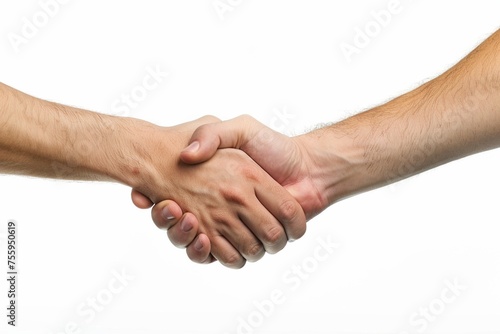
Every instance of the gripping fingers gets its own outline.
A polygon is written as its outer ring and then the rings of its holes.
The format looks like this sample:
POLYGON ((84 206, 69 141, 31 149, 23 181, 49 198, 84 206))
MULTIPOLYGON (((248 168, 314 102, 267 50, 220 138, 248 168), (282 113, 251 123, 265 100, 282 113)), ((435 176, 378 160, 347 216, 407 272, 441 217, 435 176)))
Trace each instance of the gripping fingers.
POLYGON ((212 252, 213 256, 222 264, 227 267, 231 268, 236 269, 242 268, 246 262, 245 258, 241 255, 225 237, 221 236, 216 236, 211 238, 212 252))
POLYGON ((169 229, 177 223, 182 216, 183 213, 182 210, 177 203, 170 200, 165 200, 156 204, 151 211, 152 219, 158 228, 165 230, 169 229))
POLYGON ((215 257, 210 253, 211 249, 211 244, 209 238, 204 234, 199 234, 193 241, 192 243, 187 246, 186 251, 188 258, 195 263, 206 264, 216 261, 215 257))
MULTIPOLYGON (((263 247, 268 253, 273 254, 278 252, 285 247, 287 240, 287 235, 283 227, 280 223, 267 209, 263 207, 256 197, 255 202, 248 207, 252 208, 251 212, 244 212, 240 213, 240 218, 243 222, 255 235, 258 240, 262 243, 263 247)), ((258 260, 261 256, 257 255, 258 260)))
POLYGON ((171 243, 180 248, 184 248, 192 243, 198 233, 199 223, 196 217, 190 213, 182 214, 181 208, 173 201, 166 200, 156 204, 152 211, 152 218, 158 228, 166 230, 171 243))
POLYGON ((216 260, 211 253, 211 243, 207 236, 203 234, 198 234, 199 230, 199 223, 196 217, 190 213, 182 214, 181 208, 174 202, 167 200, 158 203, 152 210, 152 216, 155 223, 160 229, 167 229, 167 235, 172 244, 180 248, 186 248, 186 252, 188 256, 193 262, 202 264, 214 262, 216 260))
POLYGON ((167 232, 168 237, 172 244, 180 248, 184 248, 191 244, 196 237, 198 233, 198 221, 194 215, 190 213, 185 213, 178 222, 169 228, 167 232))
POLYGON ((256 195, 264 207, 266 207, 281 224, 286 232, 288 240, 296 240, 303 236, 306 230, 306 218, 301 206, 285 189, 278 184, 268 184, 264 183, 256 189, 256 195))

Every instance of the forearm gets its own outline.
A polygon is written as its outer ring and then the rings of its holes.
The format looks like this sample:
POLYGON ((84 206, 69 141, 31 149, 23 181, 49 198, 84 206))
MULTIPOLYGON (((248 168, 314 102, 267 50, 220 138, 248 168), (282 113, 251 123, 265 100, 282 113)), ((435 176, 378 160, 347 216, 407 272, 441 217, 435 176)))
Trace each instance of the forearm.
POLYGON ((128 184, 133 184, 138 175, 145 167, 144 156, 137 144, 142 138, 146 138, 152 124, 137 120, 105 115, 37 99, 0 83, 0 172, 53 178, 116 181, 128 184))
POLYGON ((497 32, 455 66, 437 78, 408 93, 372 110, 356 115, 332 126, 318 130, 305 136, 312 145, 316 145, 315 151, 320 152, 315 158, 319 166, 317 173, 330 204, 343 198, 405 178, 431 168, 465 156, 500 146, 500 33, 497 32))

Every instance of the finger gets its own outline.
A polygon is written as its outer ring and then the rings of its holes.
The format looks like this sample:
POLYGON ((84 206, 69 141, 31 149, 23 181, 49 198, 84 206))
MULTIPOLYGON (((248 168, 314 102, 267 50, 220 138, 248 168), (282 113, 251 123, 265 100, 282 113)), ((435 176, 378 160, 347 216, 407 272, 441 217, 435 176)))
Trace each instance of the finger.
MULTIPOLYGON (((225 252, 230 251, 226 243, 227 242, 247 261, 254 262, 260 259, 265 253, 265 249, 261 242, 245 223, 238 217, 231 221, 226 218, 218 223, 217 233, 215 238, 210 234, 206 233, 211 241, 212 253, 221 262, 220 256, 227 256, 225 252), (224 248, 224 252, 220 251, 224 248)), ((225 262, 231 262, 230 260, 224 259, 225 262)), ((261 206, 260 202, 258 205, 261 206)))
POLYGON ((212 253, 215 258, 222 264, 227 267, 234 269, 238 269, 243 267, 247 261, 245 259, 235 247, 222 235, 212 237, 211 241, 212 253))
POLYGON ((306 230, 306 219, 304 211, 300 205, 282 186, 275 182, 260 182, 256 188, 256 195, 262 205, 280 222, 286 233, 288 240, 292 241, 298 239, 303 236, 306 230))
POLYGON ((179 222, 170 227, 167 232, 168 237, 172 244, 180 248, 184 248, 191 244, 198 234, 198 230, 199 226, 198 221, 195 216, 191 213, 186 213, 180 218, 179 222))
POLYGON ((235 148, 240 149, 247 142, 253 138, 264 125, 259 122, 252 117, 247 115, 243 115, 228 121, 202 125, 195 130, 189 142, 191 144, 183 150, 180 156, 182 161, 190 164, 201 163, 211 158, 219 148, 235 148))
POLYGON ((199 234, 193 241, 192 243, 187 246, 186 251, 188 258, 195 263, 206 264, 216 261, 216 258, 210 253, 211 249, 211 244, 209 238, 204 234, 199 234))
POLYGON ((138 191, 134 189, 132 189, 131 196, 132 201, 135 206, 141 209, 146 209, 151 207, 154 203, 147 197, 138 191))
MULTIPOLYGON (((261 204, 257 198, 254 198, 254 203, 250 202, 246 207, 251 208, 251 211, 243 211, 238 214, 242 222, 252 231, 255 236, 262 244, 262 250, 264 250, 271 254, 277 253, 284 248, 287 242, 287 235, 281 223, 261 204)), ((255 261, 261 258, 264 254, 264 252, 260 253, 256 253, 258 249, 252 250, 246 249, 246 253, 253 252, 256 254, 251 258, 255 261)))
POLYGON ((254 261, 262 257, 264 250, 262 244, 241 220, 237 216, 231 217, 225 215, 221 218, 213 221, 217 227, 216 230, 204 232, 208 237, 210 241, 212 255, 226 267, 238 269, 244 266, 247 260, 254 261))
POLYGON ((156 204, 153 208, 151 212, 152 218, 157 227, 161 229, 168 230, 177 223, 182 216, 183 213, 182 210, 177 203, 170 200, 165 200, 156 204))
POLYGON ((168 229, 167 234, 171 243, 178 247, 187 247, 187 255, 193 262, 200 263, 210 263, 217 260, 210 254, 211 247, 210 241, 206 235, 202 234, 196 235, 198 233, 199 223, 195 216, 188 212, 182 216, 182 211, 175 202, 166 200, 159 203, 152 210, 153 219, 157 225, 162 226, 161 228, 168 229))

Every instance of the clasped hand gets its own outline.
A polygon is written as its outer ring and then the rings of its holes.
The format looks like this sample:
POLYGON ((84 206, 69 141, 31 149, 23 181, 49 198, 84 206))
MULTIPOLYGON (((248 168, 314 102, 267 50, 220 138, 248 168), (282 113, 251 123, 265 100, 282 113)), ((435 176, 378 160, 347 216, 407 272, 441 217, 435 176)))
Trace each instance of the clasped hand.
MULTIPOLYGON (((309 173, 310 166, 307 152, 301 139, 291 139, 266 127, 249 116, 242 116, 228 122, 221 122, 214 117, 208 116, 199 120, 167 129, 177 134, 177 140, 170 143, 180 152, 179 159, 165 159, 163 164, 160 160, 156 178, 148 187, 132 189, 132 199, 135 205, 141 208, 153 207, 152 218, 158 227, 166 230, 171 242, 178 247, 186 247, 189 258, 195 262, 208 263, 217 260, 227 267, 240 268, 248 261, 256 261, 266 253, 276 253, 284 247, 287 241, 300 238, 305 232, 307 219, 320 212, 326 203, 309 173)), ((170 146, 169 152, 177 151, 170 146)))

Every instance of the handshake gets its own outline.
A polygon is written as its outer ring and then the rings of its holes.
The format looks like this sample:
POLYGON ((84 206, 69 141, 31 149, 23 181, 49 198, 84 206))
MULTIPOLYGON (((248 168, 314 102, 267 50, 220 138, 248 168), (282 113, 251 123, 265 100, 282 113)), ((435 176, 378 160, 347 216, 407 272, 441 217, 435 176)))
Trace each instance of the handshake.
POLYGON ((188 255, 194 262, 207 263, 217 260, 227 267, 240 268, 248 261, 257 261, 267 252, 276 253, 286 245, 287 241, 300 238, 306 230, 306 221, 323 210, 341 194, 332 181, 345 172, 335 173, 349 161, 331 153, 336 144, 335 132, 324 129, 305 135, 291 138, 273 131, 249 116, 242 116, 224 123, 212 116, 206 116, 194 121, 171 127, 162 127, 139 119, 106 115, 42 100, 26 94, 4 84, 0 84, 0 173, 6 173, 55 178, 120 182, 132 188, 132 201, 138 208, 150 208, 153 204, 152 217, 157 226, 168 231, 168 236, 175 245, 187 248, 188 255))
POLYGON ((156 203, 152 211, 153 220, 159 228, 166 229, 171 242, 180 247, 187 247, 187 254, 194 262, 207 263, 217 260, 228 267, 240 268, 248 261, 256 261, 266 253, 277 253, 290 241, 300 238, 306 230, 306 221, 326 208, 330 201, 326 187, 328 183, 320 169, 323 161, 328 158, 314 151, 320 144, 313 139, 317 134, 290 138, 274 131, 249 116, 242 116, 223 123, 209 115, 196 121, 163 130, 160 135, 171 138, 154 141, 170 144, 168 148, 155 153, 151 166, 155 165, 153 176, 133 186, 132 199, 136 206, 146 209, 156 203), (181 152, 166 156, 161 152, 181 152))
POLYGON ((208 263, 217 260, 227 267, 240 268, 248 261, 257 261, 267 252, 276 254, 291 240, 298 239, 305 233, 307 221, 335 202, 358 193, 388 184, 462 157, 500 146, 500 29, 444 74, 386 103, 336 123, 293 138, 275 132, 247 115, 223 122, 211 116, 173 127, 162 127, 137 119, 105 115, 37 99, 0 83, 0 172, 45 177, 87 180, 115 181, 131 186, 133 203, 140 208, 152 208, 152 217, 157 226, 166 229, 171 242, 180 247, 186 247, 188 256, 195 262, 208 263))
MULTIPOLYGON (((194 262, 207 263, 217 260, 227 267, 240 268, 248 261, 257 261, 267 252, 275 253, 281 250, 289 240, 300 238, 306 230, 306 221, 327 207, 334 197, 330 181, 324 178, 331 166, 342 166, 319 151, 320 142, 315 139, 320 133, 289 138, 268 128, 249 116, 242 116, 227 122, 208 116, 178 126, 163 127, 139 119, 101 114, 39 99, 0 83, 0 173, 79 180, 115 181, 132 187, 132 202, 139 208, 150 208, 153 204, 152 215, 157 226, 168 231, 168 236, 175 245, 187 248, 188 255, 194 262)), ((331 141, 325 136, 324 146, 331 141)))

